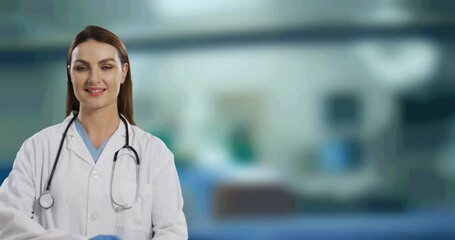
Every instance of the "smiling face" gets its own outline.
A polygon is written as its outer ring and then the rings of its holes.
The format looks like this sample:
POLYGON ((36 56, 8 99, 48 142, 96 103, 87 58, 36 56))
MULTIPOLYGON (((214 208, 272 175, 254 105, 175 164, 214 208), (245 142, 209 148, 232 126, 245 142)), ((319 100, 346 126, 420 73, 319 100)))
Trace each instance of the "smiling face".
POLYGON ((129 67, 127 63, 122 64, 116 48, 109 44, 90 39, 81 43, 74 48, 71 55, 71 61, 69 66, 69 73, 73 87, 74 94, 80 103, 80 111, 87 111, 91 112, 95 110, 105 109, 117 111, 117 99, 121 85, 125 79, 129 67))

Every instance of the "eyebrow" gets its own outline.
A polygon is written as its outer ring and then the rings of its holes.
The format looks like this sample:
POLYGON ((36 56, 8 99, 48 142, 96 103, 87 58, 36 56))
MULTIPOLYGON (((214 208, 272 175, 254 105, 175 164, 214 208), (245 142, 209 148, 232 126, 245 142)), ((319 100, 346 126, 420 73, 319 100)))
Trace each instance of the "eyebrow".
MULTIPOLYGON (((114 61, 115 63, 115 59, 113 58, 109 58, 101 60, 97 63, 100 64, 105 63, 110 61, 114 61)), ((90 64, 86 61, 81 59, 76 59, 75 62, 80 62, 84 64, 90 64)))

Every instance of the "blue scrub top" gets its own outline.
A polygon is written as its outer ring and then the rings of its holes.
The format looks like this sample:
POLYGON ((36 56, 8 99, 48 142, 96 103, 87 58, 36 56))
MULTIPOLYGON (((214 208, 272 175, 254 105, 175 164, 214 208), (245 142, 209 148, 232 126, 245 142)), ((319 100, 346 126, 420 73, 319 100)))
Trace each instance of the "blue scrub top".
POLYGON ((95 162, 96 162, 104 149, 106 145, 110 139, 110 137, 104 141, 98 149, 96 149, 82 125, 78 118, 76 118, 75 122, 76 128, 79 134, 83 140, 94 161, 95 162))

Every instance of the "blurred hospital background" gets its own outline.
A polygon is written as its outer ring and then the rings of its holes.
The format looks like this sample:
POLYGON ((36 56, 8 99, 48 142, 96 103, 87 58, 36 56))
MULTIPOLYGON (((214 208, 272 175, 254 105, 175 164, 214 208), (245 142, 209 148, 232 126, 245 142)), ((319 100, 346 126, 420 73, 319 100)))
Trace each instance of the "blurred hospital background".
POLYGON ((71 39, 87 25, 98 25, 108 28, 124 40, 130 55, 134 89, 135 118, 138 126, 162 139, 174 153, 185 200, 185 210, 191 239, 443 239, 455 237, 455 66, 455 36, 454 1, 412 0, 216 0, 60 1, 56 0, 6 1, 0 1, 0 183, 10 171, 16 153, 24 140, 45 127, 59 123, 64 119, 66 88, 65 58, 71 39))

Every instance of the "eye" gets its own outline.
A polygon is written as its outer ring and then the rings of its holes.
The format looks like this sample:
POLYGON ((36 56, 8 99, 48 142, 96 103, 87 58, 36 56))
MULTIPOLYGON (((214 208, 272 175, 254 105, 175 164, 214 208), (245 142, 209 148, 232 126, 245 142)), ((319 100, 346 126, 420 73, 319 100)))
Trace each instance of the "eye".
POLYGON ((76 71, 80 71, 79 72, 88 70, 88 67, 87 67, 83 65, 80 65, 75 67, 76 71))
POLYGON ((114 68, 110 65, 105 65, 101 67, 101 69, 106 71, 111 69, 114 68))

